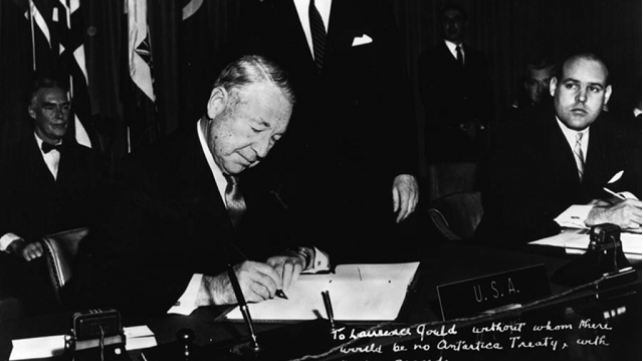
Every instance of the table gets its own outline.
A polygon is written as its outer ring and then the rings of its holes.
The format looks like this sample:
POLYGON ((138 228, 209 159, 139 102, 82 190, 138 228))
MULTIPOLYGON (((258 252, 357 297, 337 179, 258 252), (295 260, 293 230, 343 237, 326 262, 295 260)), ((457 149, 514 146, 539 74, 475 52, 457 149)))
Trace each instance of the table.
MULTIPOLYGON (((300 338, 299 345, 310 340, 313 344, 329 346, 322 352, 335 346, 335 351, 316 359, 367 360, 534 360, 641 360, 641 265, 639 261, 633 265, 637 271, 637 279, 621 287, 600 293, 590 287, 571 292, 569 287, 551 284, 552 295, 563 295, 531 304, 525 307, 485 316, 476 316, 443 323, 437 305, 436 285, 536 264, 544 264, 549 277, 574 256, 565 255, 564 250, 533 247, 518 249, 492 248, 473 243, 454 242, 446 244, 435 253, 422 258, 418 276, 409 292, 396 322, 383 324, 372 323, 346 324, 345 329, 306 339, 306 332, 296 330, 304 324, 258 323, 257 327, 260 337, 289 331, 300 338), (358 337, 360 331, 368 331, 362 334, 372 337, 358 337)), ((189 316, 168 315, 154 318, 125 320, 125 325, 147 324, 155 334, 159 344, 171 345, 175 341, 177 329, 188 328, 193 329, 196 335, 195 345, 212 348, 212 344, 220 344, 242 338, 248 334, 243 323, 223 321, 219 316, 227 309, 223 307, 200 308, 189 316)), ((11 333, 16 338, 66 333, 69 323, 69 314, 57 314, 22 321, 11 333)), ((132 359, 139 359, 141 352, 132 352, 132 359)), ((320 328, 320 323, 310 327, 320 328)))

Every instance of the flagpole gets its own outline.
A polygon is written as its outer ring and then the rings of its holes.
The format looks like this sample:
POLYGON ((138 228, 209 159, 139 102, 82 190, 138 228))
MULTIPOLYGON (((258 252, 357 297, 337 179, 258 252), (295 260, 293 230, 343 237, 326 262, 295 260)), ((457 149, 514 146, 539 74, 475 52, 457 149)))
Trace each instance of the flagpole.
POLYGON ((32 51, 33 65, 33 69, 35 73, 36 70, 36 52, 35 37, 34 26, 33 11, 34 3, 33 5, 33 0, 29 0, 29 16, 31 29, 32 51))

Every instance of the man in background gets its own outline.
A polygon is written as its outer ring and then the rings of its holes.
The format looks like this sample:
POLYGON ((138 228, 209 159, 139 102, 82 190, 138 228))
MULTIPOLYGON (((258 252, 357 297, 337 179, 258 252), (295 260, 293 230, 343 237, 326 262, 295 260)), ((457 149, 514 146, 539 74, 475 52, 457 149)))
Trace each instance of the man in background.
POLYGON ((508 121, 522 121, 541 104, 551 101, 549 93, 549 83, 555 72, 555 68, 554 64, 547 60, 542 60, 530 63, 526 66, 520 94, 511 105, 508 121))
POLYGON ((418 61, 419 72, 418 77, 421 98, 425 113, 425 152, 428 163, 437 163, 445 161, 479 161, 485 146, 483 131, 491 118, 492 103, 489 70, 486 58, 482 52, 469 46, 464 43, 468 19, 467 13, 460 6, 450 5, 441 10, 439 29, 443 39, 434 47, 422 53, 418 61))
POLYGON ((49 78, 38 78, 32 84, 29 90, 27 112, 33 122, 34 130, 27 139, 23 139, 2 153, 6 157, 0 161, 0 252, 0 280, 9 290, 25 300, 28 306, 32 304, 47 304, 51 299, 43 257, 43 247, 39 239, 48 234, 90 225, 93 206, 93 192, 102 175, 101 162, 91 150, 66 137, 72 104, 66 89, 58 82, 49 78))
POLYGON ((515 123, 507 129, 489 162, 487 183, 483 193, 484 216, 477 233, 484 241, 497 243, 516 244, 557 234, 564 227, 588 227, 604 223, 614 223, 626 231, 641 231, 641 189, 640 138, 611 119, 602 111, 613 93, 608 68, 600 57, 591 53, 580 53, 567 58, 550 82, 549 89, 554 104, 538 117, 526 122, 515 123), (623 193, 615 197, 604 188, 623 193), (615 177, 619 179, 608 184, 615 177))

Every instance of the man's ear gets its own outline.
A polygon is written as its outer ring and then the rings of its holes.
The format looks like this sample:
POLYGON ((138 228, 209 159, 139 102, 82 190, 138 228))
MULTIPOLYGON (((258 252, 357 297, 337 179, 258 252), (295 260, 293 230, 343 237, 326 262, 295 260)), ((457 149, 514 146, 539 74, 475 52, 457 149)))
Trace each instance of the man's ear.
POLYGON ((604 103, 603 105, 606 105, 608 102, 611 96, 612 92, 612 86, 610 85, 609 84, 606 88, 605 92, 604 103))
POLYGON ((36 119, 36 115, 35 111, 34 106, 30 104, 28 107, 28 112, 29 116, 33 119, 36 119))
POLYGON ((557 79, 554 75, 553 77, 551 77, 549 85, 549 91, 551 96, 554 98, 557 85, 557 79))
POLYGON ((214 119, 218 115, 222 113, 225 109, 227 104, 229 94, 224 88, 220 87, 215 87, 212 91, 210 98, 207 105, 207 115, 209 119, 214 119))

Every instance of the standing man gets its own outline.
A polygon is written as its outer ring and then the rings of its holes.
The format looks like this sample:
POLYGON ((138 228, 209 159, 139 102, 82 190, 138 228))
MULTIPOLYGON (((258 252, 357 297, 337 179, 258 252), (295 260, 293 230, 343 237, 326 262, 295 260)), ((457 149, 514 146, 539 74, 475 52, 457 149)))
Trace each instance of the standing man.
POLYGON ((391 260, 395 254, 414 253, 411 244, 405 244, 400 236, 401 224, 414 212, 419 196, 416 174, 417 164, 417 140, 411 89, 407 77, 399 35, 390 5, 387 1, 269 0, 258 5, 247 44, 251 52, 259 52, 275 60, 289 72, 299 100, 294 110, 291 131, 277 149, 271 166, 279 168, 286 181, 284 201, 294 213, 300 215, 300 234, 316 244, 326 244, 338 263, 365 260, 391 260))
POLYGON ((168 312, 187 314, 199 306, 236 304, 236 298, 228 278, 227 265, 232 264, 247 302, 256 302, 275 297, 276 289, 283 289, 287 293, 289 285, 296 280, 300 272, 322 266, 321 255, 314 247, 292 247, 284 217, 286 212, 277 195, 264 179, 253 179, 250 169, 263 161, 273 147, 285 134, 294 104, 294 95, 284 72, 273 63, 260 56, 246 56, 228 65, 220 74, 207 104, 207 113, 189 129, 176 133, 126 162, 123 178, 126 187, 115 187, 116 198, 111 188, 106 196, 118 200, 110 209, 107 220, 97 232, 98 236, 89 243, 89 261, 92 267, 91 279, 80 284, 89 288, 92 306, 115 307, 126 313, 162 314, 168 312))
POLYGON ((483 131, 491 118, 492 103, 489 71, 487 61, 482 52, 463 43, 468 22, 467 12, 458 6, 450 5, 441 10, 439 29, 443 39, 439 44, 421 54, 418 61, 420 93, 425 112, 426 158, 431 164, 446 161, 478 161, 484 149, 483 131))
POLYGON ((506 133, 490 161, 487 187, 483 192, 484 217, 477 234, 488 242, 517 243, 554 235, 564 226, 591 226, 603 223, 614 223, 624 230, 641 231, 641 200, 641 186, 640 141, 631 138, 633 134, 602 112, 612 93, 608 69, 603 60, 594 54, 582 53, 567 58, 550 82, 549 91, 553 99, 553 106, 539 118, 522 123, 515 123, 506 133), (604 186, 614 191, 628 191, 627 199, 615 198, 605 191, 604 186), (608 186, 608 181, 622 170, 622 178, 608 186))
POLYGON ((50 301, 47 277, 42 256, 44 251, 39 239, 44 235, 90 225, 91 220, 89 216, 94 205, 92 201, 93 188, 101 178, 100 163, 92 150, 65 138, 69 124, 71 105, 67 90, 59 83, 49 78, 40 78, 33 82, 28 94, 28 115, 33 120, 34 132, 1 154, 7 156, 0 161, 0 266, 0 281, 25 299, 28 305, 33 301, 50 301))

